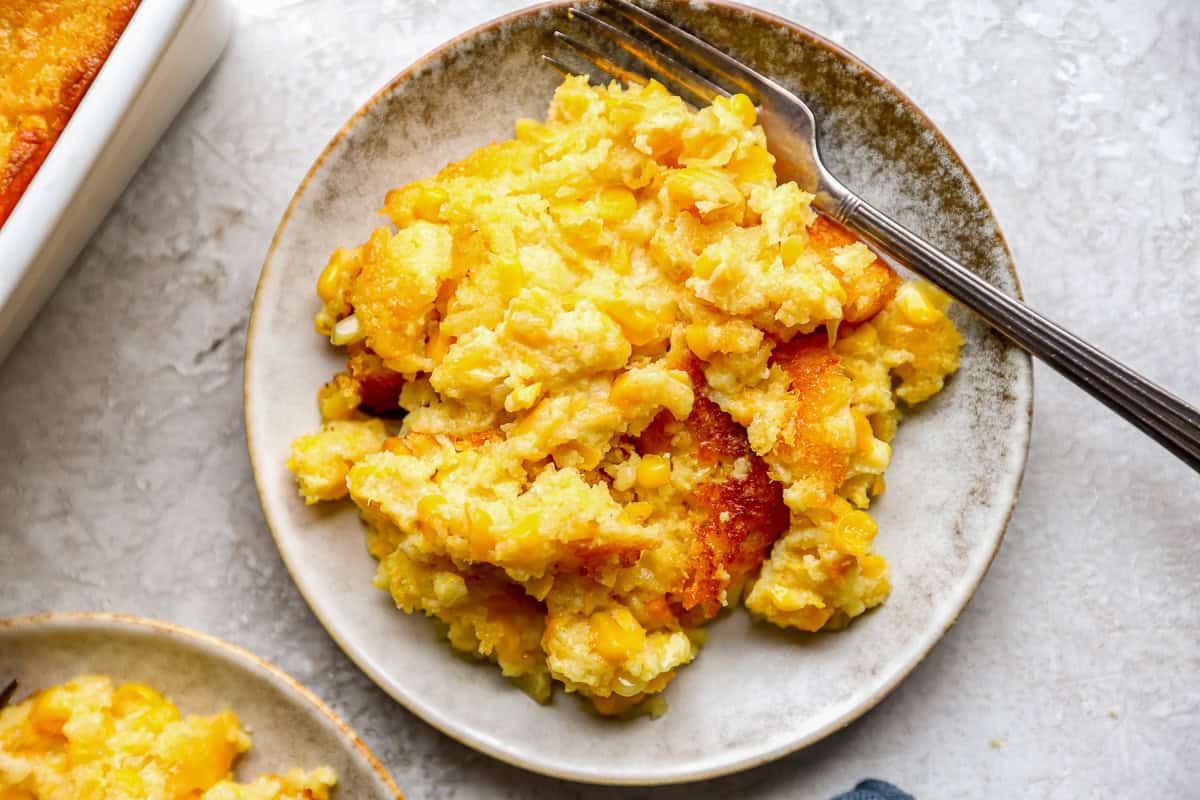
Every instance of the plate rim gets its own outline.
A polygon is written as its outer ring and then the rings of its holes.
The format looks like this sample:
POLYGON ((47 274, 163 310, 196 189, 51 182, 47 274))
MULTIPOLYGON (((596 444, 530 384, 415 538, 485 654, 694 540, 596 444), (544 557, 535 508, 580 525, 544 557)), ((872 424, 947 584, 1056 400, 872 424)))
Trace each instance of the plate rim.
MULTIPOLYGON (((498 747, 402 690, 372 664, 371 660, 326 619, 291 562, 277 529, 278 525, 264 496, 262 457, 255 449, 250 383, 256 327, 263 298, 263 288, 279 242, 297 205, 325 160, 373 106, 430 64, 438 61, 466 41, 520 19, 576 4, 577 0, 544 0, 475 25, 432 48, 389 79, 351 114, 321 150, 291 196, 268 247, 256 286, 247 328, 243 368, 243 403, 244 431, 255 487, 266 524, 290 577, 316 619, 352 662, 391 698, 434 729, 471 748, 507 764, 550 777, 598 785, 627 786, 653 786, 683 784, 719 778, 767 764, 811 746, 855 722, 882 702, 922 663, 956 623, 982 583, 998 553, 1020 497, 1031 440, 1034 398, 1032 356, 1008 343, 1005 351, 1019 354, 1017 384, 1025 386, 1025 409, 1017 407, 1018 425, 1014 427, 1015 477, 1011 498, 983 568, 975 576, 953 615, 913 658, 890 675, 874 692, 818 729, 765 752, 707 766, 653 773, 600 774, 537 760, 498 747)), ((994 227, 995 237, 1005 252, 1004 267, 1012 281, 1015 298, 1025 298, 1010 248, 992 208, 974 175, 939 128, 904 91, 849 50, 808 28, 779 15, 732 0, 703 0, 702 5, 721 7, 751 16, 757 24, 773 26, 831 52, 835 57, 861 70, 867 79, 889 91, 954 160, 994 227)))
POLYGON ((103 632, 115 628, 123 631, 155 634, 196 647, 247 668, 265 673, 265 677, 293 694, 332 723, 363 759, 396 800, 404 800, 404 796, 384 766, 353 729, 314 692, 277 666, 243 647, 208 633, 168 621, 134 615, 108 612, 47 612, 0 619, 0 636, 9 632, 33 631, 76 628, 103 632))

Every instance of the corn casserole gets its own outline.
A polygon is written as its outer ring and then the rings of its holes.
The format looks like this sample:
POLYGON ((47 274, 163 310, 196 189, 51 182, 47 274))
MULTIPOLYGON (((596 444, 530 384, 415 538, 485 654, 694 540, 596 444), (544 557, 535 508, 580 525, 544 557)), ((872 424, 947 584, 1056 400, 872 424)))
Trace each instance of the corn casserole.
POLYGON ((946 313, 948 298, 931 286, 905 282, 869 248, 809 207, 813 198, 792 183, 779 184, 752 101, 741 94, 696 111, 656 82, 629 89, 572 76, 557 89, 545 121, 517 120, 514 140, 496 143, 386 195, 383 212, 390 221, 357 247, 334 251, 317 282, 316 330, 346 351, 346 368, 318 392, 321 429, 294 441, 288 463, 308 504, 350 497, 360 510, 378 577, 399 608, 440 619, 453 647, 491 660, 536 699, 546 701, 556 681, 606 715, 662 711, 658 694, 698 653, 705 623, 738 600, 756 617, 784 628, 837 630, 887 597, 888 565, 874 547, 877 526, 866 509, 882 491, 902 401, 911 406, 936 394, 956 367, 962 340, 946 313))
POLYGON ((143 683, 127 683, 117 686, 105 676, 80 676, 62 685, 41 690, 24 701, 0 710, 0 800, 264 800, 327 800, 337 779, 330 768, 322 767, 306 772, 295 768, 284 775, 263 775, 247 784, 235 783, 230 776, 234 760, 249 749, 252 741, 233 712, 183 717, 174 704, 143 683))
POLYGON ((0 0, 0 226, 2 226, 56 141, 128 23, 140 0, 0 0))

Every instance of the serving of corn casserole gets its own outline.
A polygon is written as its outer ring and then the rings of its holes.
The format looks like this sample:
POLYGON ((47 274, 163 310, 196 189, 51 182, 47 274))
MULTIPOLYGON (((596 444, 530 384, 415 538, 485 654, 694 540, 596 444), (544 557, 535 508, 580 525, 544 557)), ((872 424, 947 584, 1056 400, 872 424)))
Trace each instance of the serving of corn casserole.
POLYGON ((346 352, 346 368, 318 392, 321 429, 294 440, 288 464, 307 503, 349 498, 359 507, 378 569, 376 581, 405 612, 423 611, 441 621, 454 648, 489 658, 537 700, 547 700, 555 682, 586 697, 603 714, 662 711, 657 695, 698 652, 707 622, 738 601, 762 621, 806 631, 839 629, 888 596, 888 566, 874 546, 878 528, 866 509, 881 492, 901 409, 934 396, 957 366, 962 339, 946 315, 947 298, 931 286, 905 282, 864 244, 810 208, 812 196, 778 179, 753 104, 741 94, 696 111, 655 82, 627 89, 571 77, 558 88, 545 121, 517 120, 514 139, 484 147, 438 173, 388 193, 382 210, 390 221, 357 247, 335 250, 319 277, 316 330, 346 352))
POLYGON ((0 710, 0 800, 311 800, 328 800, 337 777, 328 766, 306 772, 296 768, 283 775, 265 775, 243 785, 230 777, 234 761, 251 747, 251 739, 233 712, 226 711, 209 716, 182 716, 174 704, 146 685, 131 682, 117 686, 106 676, 80 676, 66 683, 39 691, 24 701, 0 710))

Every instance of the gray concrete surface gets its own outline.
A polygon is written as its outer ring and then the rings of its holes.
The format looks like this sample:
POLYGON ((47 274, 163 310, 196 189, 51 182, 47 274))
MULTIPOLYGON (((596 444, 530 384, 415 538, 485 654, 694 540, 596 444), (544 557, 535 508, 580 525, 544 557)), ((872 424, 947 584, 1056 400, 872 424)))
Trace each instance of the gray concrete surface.
MULTIPOLYGON (((110 610, 164 618, 224 636, 267 657, 315 689, 357 728, 412 798, 685 797, 819 798, 847 788, 864 776, 886 777, 924 797, 1196 797, 1194 758, 1200 743, 1200 478, 1054 374, 1038 368, 1034 436, 1022 498, 990 574, 954 630, 897 692, 851 728, 793 757, 722 781, 664 790, 614 790, 559 783, 494 762, 437 733, 388 699, 345 658, 311 615, 283 567, 259 509, 242 436, 241 359, 250 300, 268 240, 295 186, 332 132, 384 81, 426 50, 473 24, 523 4, 510 0, 246 0, 229 51, 158 146, 0 374, 0 617, 55 610, 110 610)), ((981 182, 1011 243, 1030 302, 1192 401, 1200 400, 1200 5, 1186 0, 1099 2, 779 0, 760 3, 840 42, 895 81, 939 124, 981 182)))

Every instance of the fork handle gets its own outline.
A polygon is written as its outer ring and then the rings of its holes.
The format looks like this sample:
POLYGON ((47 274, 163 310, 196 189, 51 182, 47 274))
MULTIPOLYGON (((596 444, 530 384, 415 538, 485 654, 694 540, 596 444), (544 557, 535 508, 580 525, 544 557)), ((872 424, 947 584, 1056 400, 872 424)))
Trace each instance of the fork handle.
POLYGON ((976 313, 993 328, 1046 363, 1162 445, 1196 471, 1200 473, 1200 411, 998 289, 844 187, 839 186, 824 197, 835 196, 828 210, 838 221, 936 285, 976 313))

